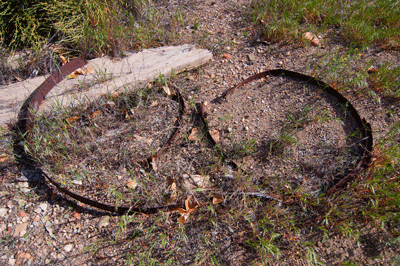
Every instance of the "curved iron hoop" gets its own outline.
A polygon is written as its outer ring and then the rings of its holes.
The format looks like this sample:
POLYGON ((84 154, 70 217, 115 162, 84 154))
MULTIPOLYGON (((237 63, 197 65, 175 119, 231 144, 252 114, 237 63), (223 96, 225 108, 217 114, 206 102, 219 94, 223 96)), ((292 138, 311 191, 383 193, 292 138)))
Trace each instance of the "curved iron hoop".
MULTIPOLYGON (((68 75, 77 69, 87 64, 84 55, 68 63, 50 75, 26 100, 23 104, 18 115, 18 119, 15 130, 13 150, 20 169, 30 169, 34 170, 62 192, 65 194, 78 201, 99 209, 115 213, 120 215, 138 213, 151 214, 160 211, 171 211, 183 206, 182 204, 175 204, 162 206, 150 207, 118 206, 105 204, 77 194, 65 188, 48 175, 39 167, 34 159, 23 147, 25 142, 31 141, 27 137, 27 132, 31 129, 33 124, 34 114, 36 112, 48 93, 60 82, 68 75)), ((178 116, 174 125, 174 129, 166 143, 156 152, 145 160, 149 163, 155 158, 161 155, 174 140, 178 136, 182 123, 185 110, 184 101, 178 90, 174 88, 176 95, 171 98, 179 103, 178 116)))
MULTIPOLYGON (((325 83, 313 77, 284 69, 272 69, 250 76, 233 87, 227 90, 220 96, 211 101, 215 103, 227 99, 228 96, 233 94, 238 88, 252 81, 267 77, 268 76, 285 76, 297 79, 318 86, 331 95, 337 98, 339 102, 346 105, 351 115, 355 120, 362 135, 361 143, 364 148, 362 155, 360 156, 355 168, 347 171, 345 174, 339 174, 335 176, 335 179, 324 192, 327 197, 333 194, 337 191, 345 187, 350 181, 354 180, 359 173, 369 165, 371 158, 371 154, 373 147, 373 138, 371 126, 364 118, 361 118, 354 106, 340 93, 332 87, 325 83)), ((204 105, 201 105, 199 113, 200 113, 204 124, 208 132, 208 126, 205 119, 204 112, 204 105)), ((215 141, 211 142, 215 145, 215 141)))

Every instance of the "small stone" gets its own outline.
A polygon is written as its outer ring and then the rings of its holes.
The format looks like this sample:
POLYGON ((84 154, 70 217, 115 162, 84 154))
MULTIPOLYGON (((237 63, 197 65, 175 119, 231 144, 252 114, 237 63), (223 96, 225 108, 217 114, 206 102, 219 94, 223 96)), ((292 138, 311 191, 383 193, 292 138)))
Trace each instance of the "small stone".
POLYGON ((320 44, 319 45, 319 41, 317 38, 313 40, 312 39, 311 44, 313 46, 319 46, 320 44))
POLYGON ((304 33, 303 38, 304 36, 304 39, 311 41, 311 45, 315 46, 319 46, 320 44, 319 45, 319 40, 317 36, 313 33, 309 32, 305 32, 307 33, 304 33))
POLYGON ((227 128, 228 132, 232 132, 232 128, 228 128, 228 130, 227 128))
POLYGON ((82 185, 83 184, 81 180, 73 180, 72 183, 76 185, 82 185))
POLYGON ((7 228, 6 224, 0 224, 0 233, 5 232, 7 228))
POLYGON ((19 187, 22 188, 28 188, 29 187, 29 183, 27 182, 19 182, 19 187))
POLYGON ((118 98, 119 97, 119 93, 117 91, 113 91, 111 94, 112 97, 114 98, 118 98))
POLYGON ((314 39, 315 37, 316 39, 316 35, 314 33, 310 32, 305 32, 303 36, 304 38, 305 39, 310 40, 310 41, 314 39))
POLYGON ((198 141, 200 140, 198 136, 199 132, 197 128, 193 128, 189 136, 188 135, 188 140, 193 141, 198 141))
POLYGON ((116 104, 112 101, 107 101, 105 105, 105 106, 107 109, 111 109, 115 107, 116 104))
POLYGON ((57 239, 53 232, 52 228, 50 227, 46 227, 46 229, 48 233, 50 236, 51 237, 55 240, 57 239))
POLYGON ((46 215, 46 217, 45 215, 42 219, 43 224, 44 223, 48 222, 49 218, 50 217, 46 215))
POLYGON ((24 259, 28 259, 28 260, 33 258, 31 254, 27 253, 23 253, 25 252, 21 253, 20 258, 24 259))
POLYGON ((228 60, 231 59, 231 55, 228 53, 224 53, 222 56, 223 58, 228 60))
POLYGON ((11 257, 8 262, 9 265, 15 265, 16 261, 17 260, 11 257))
POLYGON ((73 249, 73 244, 69 244, 64 247, 64 251, 69 252, 73 249))
POLYGON ((367 71, 369 73, 374 73, 378 72, 378 69, 373 66, 370 66, 367 71))
POLYGON ((48 204, 46 203, 40 203, 38 207, 39 208, 43 211, 45 212, 47 210, 48 206, 48 204))
POLYGON ((256 59, 255 55, 253 54, 248 54, 248 57, 249 61, 255 61, 256 59))
POLYGON ((20 217, 25 217, 27 215, 25 211, 21 211, 21 212, 16 215, 20 217))
POLYGON ((98 223, 97 227, 100 229, 109 225, 109 221, 110 217, 108 216, 104 216, 102 217, 101 217, 98 223))
POLYGON ((136 181, 137 180, 132 179, 134 180, 129 180, 131 181, 127 182, 126 186, 131 189, 135 189, 138 185, 136 181))
POLYGON ((16 237, 22 237, 26 232, 28 223, 23 223, 16 225, 15 230, 13 236, 16 237))
POLYGON ((219 131, 214 129, 210 132, 212 139, 213 137, 214 141, 218 143, 220 140, 219 131))
POLYGON ((5 208, 0 208, 0 218, 4 216, 7 212, 7 209, 5 208))

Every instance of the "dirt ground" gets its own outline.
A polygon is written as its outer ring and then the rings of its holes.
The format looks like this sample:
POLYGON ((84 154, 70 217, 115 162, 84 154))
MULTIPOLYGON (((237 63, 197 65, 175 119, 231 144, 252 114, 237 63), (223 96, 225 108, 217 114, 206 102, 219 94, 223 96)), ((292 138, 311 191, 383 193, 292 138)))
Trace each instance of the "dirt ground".
MULTIPOLYGON (((237 90, 224 101, 214 101, 218 96, 247 77, 268 69, 282 68, 310 75, 323 76, 317 66, 325 55, 333 52, 344 53, 342 40, 333 33, 320 37, 323 47, 304 44, 281 45, 262 41, 255 31, 246 8, 249 1, 173 1, 157 2, 167 15, 182 11, 187 19, 186 27, 177 28, 182 37, 172 44, 194 43, 213 52, 214 59, 203 67, 171 77, 169 86, 178 88, 184 99, 186 110, 180 135, 160 157, 153 161, 153 169, 147 169, 139 162, 161 147, 169 138, 178 114, 178 103, 165 95, 162 84, 153 82, 148 89, 130 88, 128 94, 110 98, 104 97, 66 117, 63 113, 53 113, 39 121, 34 133, 65 132, 58 144, 42 138, 38 154, 47 171, 66 187, 82 195, 110 204, 155 206, 183 201, 192 195, 200 206, 182 225, 180 212, 121 217, 80 204, 63 195, 50 185, 38 182, 14 182, 36 174, 31 172, 20 173, 12 160, 1 163, 0 212, 0 263, 6 265, 144 265, 152 264, 197 265, 391 265, 400 263, 399 245, 390 238, 384 227, 367 224, 359 229, 360 235, 346 235, 333 230, 322 229, 323 223, 318 207, 279 201, 278 191, 293 191, 301 197, 316 196, 339 174, 354 167, 364 147, 359 145, 361 138, 354 120, 336 98, 326 94, 317 86, 288 77, 270 77, 249 83, 237 90), (219 148, 215 149, 205 138, 195 112, 195 105, 204 102, 209 131, 219 148), (284 213, 290 212, 294 221, 280 221, 267 210, 272 207, 284 213), (58 157, 46 152, 47 144, 67 155, 58 157), (72 117, 71 126, 66 129, 64 120, 72 117), (264 240, 263 250, 253 244, 264 240), (263 235, 265 228, 271 228, 271 235, 263 235)), ((400 118, 400 106, 398 100, 381 97, 379 101, 350 88, 340 91, 371 125, 375 139, 382 137, 400 118)), ((353 61, 355 71, 369 62, 399 62, 400 52, 372 48, 353 61)), ((2 143, 0 154, 7 152, 10 144, 2 143)))

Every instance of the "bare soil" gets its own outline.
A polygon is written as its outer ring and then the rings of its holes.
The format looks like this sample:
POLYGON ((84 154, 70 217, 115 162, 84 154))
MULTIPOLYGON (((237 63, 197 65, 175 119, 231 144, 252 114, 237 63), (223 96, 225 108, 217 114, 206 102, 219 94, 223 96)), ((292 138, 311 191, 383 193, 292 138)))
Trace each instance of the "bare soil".
MULTIPOLYGON (((334 35, 321 36, 324 48, 303 44, 282 45, 263 42, 257 34, 249 16, 248 1, 167 1, 157 3, 165 12, 166 17, 179 11, 185 15, 186 27, 173 28, 182 35, 175 43, 195 43, 214 52, 214 59, 203 67, 173 77, 169 86, 178 88, 184 98, 186 111, 180 135, 162 155, 152 162, 153 168, 147 168, 141 161, 160 149, 170 136, 178 113, 178 103, 166 95, 161 84, 153 83, 147 88, 129 88, 129 93, 102 98, 67 115, 61 111, 39 118, 33 133, 47 136, 36 143, 41 149, 32 151, 55 179, 73 191, 105 203, 152 206, 183 201, 193 195, 200 207, 181 225, 179 212, 120 217, 78 204, 43 182, 14 182, 32 177, 35 173, 27 172, 20 173, 12 159, 1 163, 0 226, 0 263, 14 265, 104 265, 143 264, 204 265, 313 265, 319 263, 327 265, 391 265, 399 262, 399 247, 383 226, 360 222, 355 228, 359 235, 337 231, 324 219, 327 212, 323 207, 308 205, 306 198, 317 196, 339 174, 353 167, 363 150, 355 122, 345 107, 318 87, 289 77, 271 77, 246 84, 222 102, 212 101, 225 91, 245 78, 266 69, 283 68, 307 74, 323 75, 317 71, 322 57, 332 51, 344 52, 344 44, 334 35), (208 142, 195 111, 198 103, 205 103, 206 116, 210 132, 217 145, 217 149, 208 142), (264 250, 258 250, 260 241, 265 241, 264 250), (289 199, 280 193, 297 195, 289 199), (277 246, 280 251, 279 260, 274 250, 277 246), (270 208, 281 212, 271 215, 270 208)), ((400 118, 399 100, 377 96, 379 101, 351 88, 340 91, 372 125, 375 140, 383 136, 400 118)), ((372 48, 354 62, 354 70, 363 66, 372 59, 378 62, 400 61, 400 52, 372 48)), ((0 153, 11 154, 10 144, 2 143, 0 153)))

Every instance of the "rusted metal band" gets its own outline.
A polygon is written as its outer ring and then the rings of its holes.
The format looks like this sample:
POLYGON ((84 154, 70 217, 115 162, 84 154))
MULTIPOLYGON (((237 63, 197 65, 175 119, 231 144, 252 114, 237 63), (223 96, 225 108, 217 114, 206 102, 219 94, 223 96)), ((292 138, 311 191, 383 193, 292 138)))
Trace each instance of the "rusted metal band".
POLYGON ((88 64, 83 55, 77 58, 66 64, 53 73, 37 88, 31 94, 25 101, 22 106, 18 115, 17 128, 23 133, 27 132, 31 123, 33 119, 34 114, 39 108, 39 107, 46 96, 54 87, 56 85, 63 80, 63 79, 74 71, 88 64))
MULTIPOLYGON (((152 214, 161 211, 172 211, 184 205, 179 204, 151 207, 117 206, 105 204, 80 195, 65 188, 48 175, 36 165, 34 158, 20 145, 30 140, 26 138, 28 132, 32 127, 34 119, 34 113, 36 112, 48 93, 60 82, 68 75, 87 64, 84 55, 68 63, 50 75, 27 99, 23 104, 19 113, 14 136, 14 144, 13 148, 16 159, 21 169, 32 169, 41 174, 46 180, 57 188, 63 193, 80 202, 99 209, 115 213, 120 215, 137 213, 152 214)), ((146 159, 149 163, 155 158, 162 154, 178 135, 182 124, 185 108, 183 99, 178 90, 174 87, 175 93, 174 98, 179 104, 178 116, 174 125, 174 129, 166 143, 157 151, 146 159)))
MULTIPOLYGON (((354 106, 340 93, 332 87, 325 83, 313 77, 292 71, 281 69, 274 69, 262 72, 249 77, 239 83, 233 87, 227 90, 220 96, 213 100, 214 103, 224 100, 235 92, 235 90, 252 81, 267 77, 268 76, 285 76, 307 82, 313 85, 317 85, 326 92, 335 97, 340 103, 344 104, 349 111, 351 115, 355 120, 360 131, 361 131, 362 139, 363 153, 359 158, 359 160, 355 168, 347 171, 347 173, 336 175, 335 180, 325 191, 325 195, 329 196, 347 185, 351 181, 353 181, 363 168, 368 167, 371 159, 371 154, 373 147, 373 137, 370 124, 366 122, 366 120, 361 118, 354 106)), ((202 116, 203 123, 207 127, 204 115, 202 116)), ((205 110, 200 110, 203 115, 205 110)))

